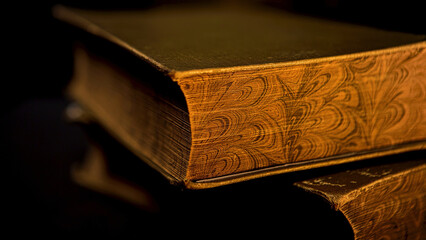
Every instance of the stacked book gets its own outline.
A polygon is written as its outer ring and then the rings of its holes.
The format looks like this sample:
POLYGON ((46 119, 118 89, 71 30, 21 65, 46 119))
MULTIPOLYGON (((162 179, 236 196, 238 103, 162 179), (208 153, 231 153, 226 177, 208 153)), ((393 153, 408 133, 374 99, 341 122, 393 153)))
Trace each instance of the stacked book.
MULTIPOLYGON (((64 23, 74 41, 74 75, 67 92, 76 104, 68 108, 68 117, 89 126, 94 122, 120 144, 177 188, 192 189, 211 189, 231 185, 236 187, 243 182, 280 175, 293 174, 356 163, 375 163, 374 168, 352 168, 328 175, 320 174, 312 178, 294 182, 295 186, 324 197, 348 218, 356 238, 369 239, 382 236, 383 228, 395 231, 388 236, 420 236, 424 235, 425 203, 425 163, 424 159, 400 159, 391 163, 377 164, 379 158, 415 151, 421 156, 426 145, 426 36, 390 31, 294 14, 267 7, 227 7, 174 5, 146 9, 101 11, 55 7, 54 16, 64 23), (377 207, 394 213, 376 219, 373 226, 369 225, 377 207), (396 228, 389 228, 391 221, 400 223, 396 228), (417 207, 402 211, 414 202, 417 207), (354 211, 365 212, 361 218, 354 211), (367 225, 374 230, 365 231, 367 225)), ((105 147, 95 139, 96 150, 92 151, 84 170, 74 172, 77 181, 96 189, 122 196, 135 203, 152 206, 139 190, 114 181, 98 180, 104 170, 105 147)))

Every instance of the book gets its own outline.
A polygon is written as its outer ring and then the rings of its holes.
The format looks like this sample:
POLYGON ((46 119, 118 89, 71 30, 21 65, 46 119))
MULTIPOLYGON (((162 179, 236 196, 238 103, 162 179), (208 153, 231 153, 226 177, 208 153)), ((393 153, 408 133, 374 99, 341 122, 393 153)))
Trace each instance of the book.
POLYGON ((266 7, 240 7, 230 8, 180 4, 145 9, 101 11, 60 7, 54 8, 54 16, 70 26, 70 36, 75 39, 74 58, 74 75, 69 87, 69 95, 84 108, 115 137, 144 161, 160 172, 172 183, 181 184, 188 188, 209 188, 276 174, 344 163, 413 150, 425 149, 426 135, 426 68, 425 35, 394 32, 294 14, 266 7))
POLYGON ((321 176, 295 183, 295 185, 309 192, 322 197, 330 203, 336 211, 342 212, 352 227, 355 239, 424 239, 426 235, 426 163, 423 152, 417 159, 401 159, 388 163, 358 168, 321 176))

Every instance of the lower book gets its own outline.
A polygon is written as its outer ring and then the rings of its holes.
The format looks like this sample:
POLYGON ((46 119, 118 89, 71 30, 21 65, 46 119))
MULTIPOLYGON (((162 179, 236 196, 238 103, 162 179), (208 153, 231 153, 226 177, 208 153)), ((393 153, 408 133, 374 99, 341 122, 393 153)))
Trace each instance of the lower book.
POLYGON ((269 235, 285 231, 286 236, 295 235, 300 239, 322 236, 328 239, 409 239, 425 239, 426 179, 426 159, 424 151, 406 153, 353 163, 267 177, 211 189, 191 190, 172 185, 160 174, 152 169, 118 142, 98 125, 92 122, 82 120, 80 124, 87 134, 91 144, 85 159, 77 163, 72 171, 73 180, 80 185, 110 197, 116 198, 149 214, 152 227, 160 226, 164 228, 164 219, 175 219, 170 221, 175 228, 181 224, 200 230, 224 229, 229 228, 235 232, 235 226, 240 224, 246 228, 255 229, 264 235, 267 227, 269 235))
POLYGON ((413 155, 398 155, 399 161, 388 162, 381 164, 351 169, 294 183, 299 187, 322 197, 330 203, 336 211, 342 212, 349 222, 354 232, 355 239, 426 239, 426 158, 406 159, 413 155))

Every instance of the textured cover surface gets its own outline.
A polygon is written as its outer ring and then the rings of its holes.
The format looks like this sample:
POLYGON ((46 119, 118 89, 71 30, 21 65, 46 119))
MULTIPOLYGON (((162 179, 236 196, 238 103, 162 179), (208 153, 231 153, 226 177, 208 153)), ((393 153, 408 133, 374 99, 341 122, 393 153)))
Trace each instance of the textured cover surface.
POLYGON ((204 7, 182 6, 177 5, 173 7, 158 7, 144 10, 122 11, 96 11, 56 8, 56 15, 69 22, 97 35, 108 38, 146 58, 154 64, 167 71, 184 71, 198 69, 217 68, 285 62, 347 54, 386 48, 408 44, 426 40, 426 36, 386 31, 372 28, 333 21, 297 15, 271 8, 261 7, 255 8, 224 8, 208 6, 204 7))

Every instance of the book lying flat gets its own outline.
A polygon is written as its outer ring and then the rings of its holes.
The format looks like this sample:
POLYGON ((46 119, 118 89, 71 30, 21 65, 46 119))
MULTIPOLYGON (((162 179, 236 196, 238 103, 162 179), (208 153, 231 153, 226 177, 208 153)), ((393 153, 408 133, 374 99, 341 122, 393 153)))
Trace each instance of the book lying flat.
POLYGON ((349 162, 406 151, 424 149, 426 145, 426 36, 395 32, 298 15, 266 7, 231 8, 177 5, 144 9, 99 11, 58 7, 54 9, 55 17, 71 26, 71 33, 75 41, 75 70, 69 89, 70 96, 114 136, 138 156, 174 183, 180 183, 189 188, 207 188, 275 174, 349 162))
MULTIPOLYGON (((426 211, 425 207, 426 201, 426 164, 424 153, 419 153, 419 157, 411 159, 407 158, 379 165, 366 166, 358 168, 316 177, 295 183, 295 185, 307 191, 325 198, 336 210, 342 212, 347 219, 353 230, 355 239, 424 239, 426 235, 426 211)), ((400 158, 407 157, 401 154, 400 158)))

